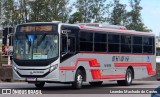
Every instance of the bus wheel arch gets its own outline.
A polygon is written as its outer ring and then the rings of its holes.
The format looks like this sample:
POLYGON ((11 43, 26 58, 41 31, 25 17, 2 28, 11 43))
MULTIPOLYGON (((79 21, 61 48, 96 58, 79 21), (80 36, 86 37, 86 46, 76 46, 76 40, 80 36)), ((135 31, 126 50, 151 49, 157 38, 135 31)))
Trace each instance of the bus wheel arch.
POLYGON ((117 84, 121 86, 130 86, 132 83, 132 81, 134 77, 134 71, 132 66, 130 66, 126 69, 126 73, 125 78, 124 80, 117 80, 117 84))
POLYGON ((79 66, 81 67, 78 67, 75 74, 74 81, 72 84, 72 87, 75 89, 80 89, 81 88, 84 81, 86 81, 86 72, 83 66, 79 66))
POLYGON ((132 72, 132 79, 134 79, 134 70, 132 66, 128 66, 127 70, 128 69, 130 69, 132 72))
POLYGON ((83 81, 86 81, 86 71, 84 67, 83 66, 79 66, 76 71, 79 69, 82 73, 83 81))

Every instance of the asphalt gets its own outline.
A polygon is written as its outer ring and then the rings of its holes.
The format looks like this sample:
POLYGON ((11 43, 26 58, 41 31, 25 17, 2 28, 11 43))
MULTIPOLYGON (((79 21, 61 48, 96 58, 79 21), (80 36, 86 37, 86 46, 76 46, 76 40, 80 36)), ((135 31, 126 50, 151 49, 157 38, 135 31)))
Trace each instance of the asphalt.
MULTIPOLYGON (((151 97, 151 93, 137 93, 133 91, 150 91, 154 90, 158 87, 160 86, 160 81, 135 81, 134 80, 133 85, 129 86, 118 86, 115 81, 110 81, 112 82, 105 82, 102 86, 98 87, 93 87, 88 84, 89 83, 84 83, 84 86, 79 90, 75 90, 71 88, 71 85, 67 84, 60 84, 50 83, 46 84, 44 88, 42 89, 37 89, 33 84, 29 84, 24 82, 14 82, 8 83, 10 82, 4 82, 0 83, 0 88, 3 89, 27 90, 38 90, 42 92, 42 94, 38 95, 30 95, 30 97, 46 97, 50 96, 55 97, 82 97, 83 94, 83 97, 136 97, 151 97), (126 90, 131 91, 133 92, 123 93, 112 93, 111 95, 111 92, 118 91, 123 91, 126 90)), ((28 95, 6 95, 2 94, 4 95, 0 95, 0 97, 28 97, 28 95)))

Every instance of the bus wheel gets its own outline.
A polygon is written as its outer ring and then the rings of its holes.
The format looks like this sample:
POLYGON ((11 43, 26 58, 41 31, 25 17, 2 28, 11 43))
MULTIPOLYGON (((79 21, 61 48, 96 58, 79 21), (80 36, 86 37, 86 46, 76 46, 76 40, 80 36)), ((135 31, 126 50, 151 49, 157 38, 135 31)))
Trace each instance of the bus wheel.
POLYGON ((126 72, 126 75, 125 80, 119 80, 117 81, 118 85, 123 86, 130 86, 132 83, 133 78, 133 74, 132 70, 128 68, 126 72))
POLYGON ((88 83, 92 86, 101 86, 103 82, 104 81, 99 81, 97 82, 90 82, 88 83))
POLYGON ((83 79, 82 73, 80 69, 79 68, 76 72, 75 76, 75 80, 72 84, 72 87, 75 89, 80 89, 82 87, 83 79))
POLYGON ((45 82, 38 82, 40 83, 35 83, 35 86, 38 88, 43 88, 45 84, 45 82))

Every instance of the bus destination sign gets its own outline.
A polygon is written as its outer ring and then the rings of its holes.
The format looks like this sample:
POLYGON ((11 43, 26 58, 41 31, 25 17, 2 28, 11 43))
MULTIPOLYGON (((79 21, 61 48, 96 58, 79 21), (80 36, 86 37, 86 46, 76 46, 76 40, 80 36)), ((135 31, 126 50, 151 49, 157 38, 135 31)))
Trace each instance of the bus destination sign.
POLYGON ((53 25, 38 25, 34 26, 30 25, 25 25, 27 26, 21 26, 20 28, 20 32, 26 32, 39 31, 51 31, 56 28, 53 27, 53 25))

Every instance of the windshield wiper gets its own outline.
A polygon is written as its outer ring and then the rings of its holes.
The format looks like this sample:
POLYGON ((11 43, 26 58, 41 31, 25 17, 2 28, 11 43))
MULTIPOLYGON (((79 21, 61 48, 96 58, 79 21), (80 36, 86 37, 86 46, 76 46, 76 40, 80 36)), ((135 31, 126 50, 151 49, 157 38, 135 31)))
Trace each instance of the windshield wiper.
POLYGON ((37 42, 37 46, 39 46, 45 38, 46 37, 46 33, 44 33, 37 42))

